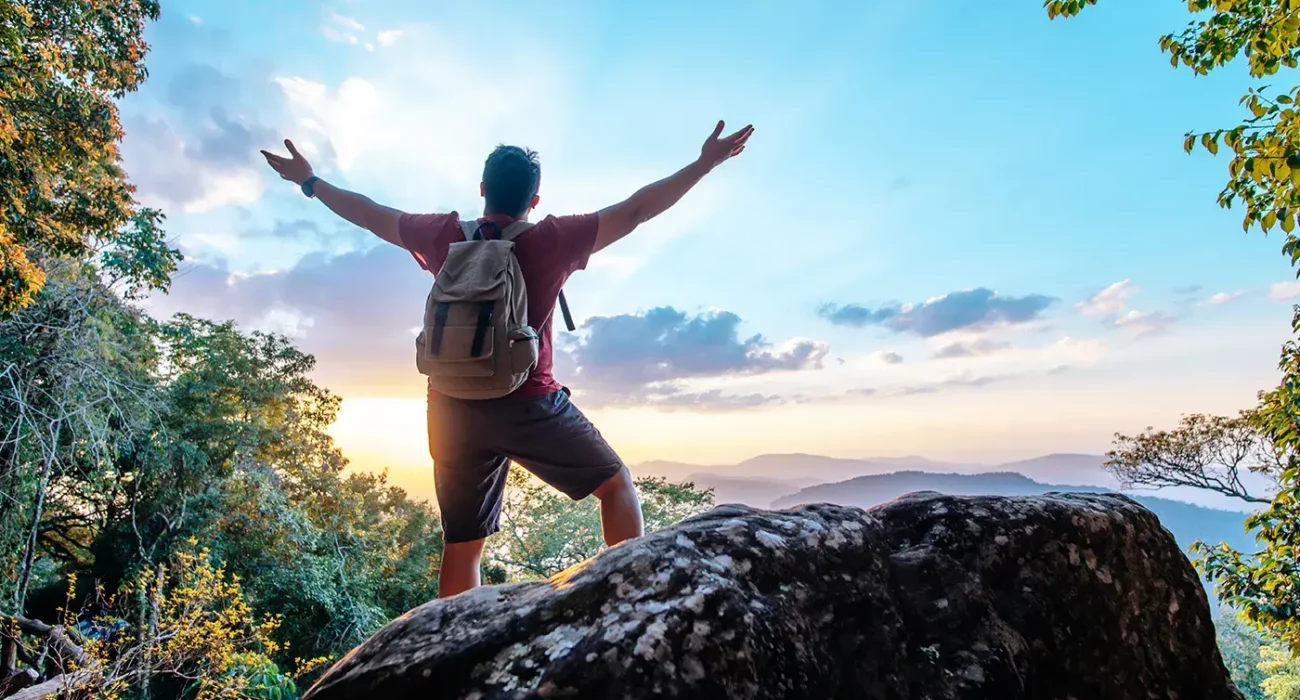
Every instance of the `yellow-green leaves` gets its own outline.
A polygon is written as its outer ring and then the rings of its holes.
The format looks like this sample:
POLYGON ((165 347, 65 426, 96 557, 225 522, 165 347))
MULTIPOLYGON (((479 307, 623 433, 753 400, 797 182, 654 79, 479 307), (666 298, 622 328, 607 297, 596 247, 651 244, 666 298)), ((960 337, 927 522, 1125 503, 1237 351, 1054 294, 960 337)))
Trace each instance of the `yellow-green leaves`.
POLYGON ((1059 16, 1064 17, 1070 17, 1076 15, 1087 5, 1095 5, 1097 0, 1045 0, 1044 5, 1048 13, 1049 17, 1053 19, 1059 16))
POLYGON ((157 255, 160 230, 135 229, 142 213, 121 168, 118 146, 121 130, 114 100, 137 88, 145 77, 144 56, 148 48, 143 36, 145 23, 159 16, 157 0, 26 0, 22 2, 0 1, 0 317, 28 304, 45 283, 45 260, 65 256, 87 256, 106 247, 125 248, 124 240, 147 243, 143 255, 127 252, 124 257, 163 263, 151 276, 165 278, 175 267, 171 254, 157 255))

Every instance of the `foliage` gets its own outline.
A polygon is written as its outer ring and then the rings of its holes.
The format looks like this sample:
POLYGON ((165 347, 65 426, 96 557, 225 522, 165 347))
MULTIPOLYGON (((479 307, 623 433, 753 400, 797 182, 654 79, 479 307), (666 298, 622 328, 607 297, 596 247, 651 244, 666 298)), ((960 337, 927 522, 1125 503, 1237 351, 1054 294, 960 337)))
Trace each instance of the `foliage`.
MULTIPOLYGON (((1197 543, 1198 566, 1214 583, 1221 598, 1240 610, 1247 620, 1265 630, 1292 650, 1300 650, 1300 435, 1300 352, 1294 339, 1284 345, 1279 365, 1283 376, 1277 388, 1260 394, 1260 405, 1248 415, 1249 427, 1272 443, 1271 452, 1277 458, 1277 492, 1266 508, 1248 518, 1247 527, 1258 530, 1259 552, 1244 554, 1223 544, 1213 547, 1197 543)), ((1300 277, 1300 239, 1295 233, 1297 212, 1300 208, 1300 112, 1296 111, 1300 85, 1281 92, 1263 86, 1250 88, 1239 102, 1247 113, 1238 125, 1185 135, 1184 149, 1190 152, 1198 146, 1215 155, 1223 145, 1231 151, 1227 183, 1217 199, 1221 207, 1242 206, 1244 231, 1256 226, 1266 233, 1280 227, 1286 238, 1282 247, 1300 277)), ((1202 76, 1244 56, 1251 77, 1259 80, 1300 65, 1300 0, 1188 0, 1188 10, 1197 16, 1182 33, 1163 36, 1158 43, 1174 67, 1185 66, 1202 76)), ((1097 0, 1045 0, 1049 17, 1074 15, 1097 0)), ((1292 333, 1300 339, 1300 305, 1294 309, 1292 333)))
POLYGON ((1300 660, 1288 651, 1270 646, 1263 646, 1260 651, 1262 660, 1259 666, 1262 673, 1267 677, 1260 684, 1264 694, 1269 700, 1300 700, 1300 660))
MULTIPOLYGON (((600 525, 599 505, 593 498, 575 503, 520 469, 512 469, 508 478, 507 493, 503 509, 501 533, 490 540, 486 557, 489 570, 500 569, 502 578, 525 579, 549 577, 597 554, 603 546, 600 525)), ((642 502, 643 515, 647 532, 663 529, 686 517, 706 511, 713 506, 712 490, 699 490, 692 483, 674 484, 660 478, 638 478, 635 483, 642 502)))
POLYGON ((1268 504, 1270 499, 1252 493, 1241 478, 1247 474, 1264 475, 1275 484, 1283 469, 1284 463, 1270 437, 1252 424, 1251 412, 1242 412, 1237 418, 1196 414, 1184 416, 1179 427, 1173 430, 1157 430, 1150 428, 1136 436, 1116 435, 1115 448, 1108 452, 1105 468, 1114 475, 1124 487, 1191 487, 1211 491, 1253 503, 1268 504))
MULTIPOLYGON (((107 615, 141 626, 154 612, 145 588, 131 585, 183 553, 190 540, 201 541, 240 583, 248 605, 257 616, 278 615, 281 621, 266 634, 279 645, 261 651, 274 663, 285 664, 284 642, 306 656, 337 655, 350 648, 389 619, 435 596, 442 537, 435 511, 388 484, 383 475, 345 473, 346 462, 325 432, 334 419, 339 400, 307 378, 314 362, 279 336, 240 333, 235 327, 182 316, 161 324, 139 313, 102 283, 103 268, 69 262, 52 266, 49 281, 32 304, 0 323, 0 553, 0 612, 51 619, 60 603, 62 583, 69 575, 96 585, 77 594, 97 601, 81 615, 84 621, 107 615)), ((14 662, 0 654, 0 679, 14 671, 14 662)))
POLYGON ((142 683, 157 689, 181 690, 199 700, 222 697, 253 698, 297 697, 294 677, 320 666, 325 659, 301 660, 296 674, 283 674, 270 658, 284 649, 272 636, 281 623, 277 615, 258 619, 244 595, 239 580, 211 561, 207 549, 192 550, 198 543, 190 539, 187 548, 177 551, 172 566, 144 570, 132 585, 149 598, 150 615, 143 625, 113 624, 127 622, 105 614, 95 619, 100 626, 123 631, 86 641, 95 671, 80 682, 98 696, 115 698, 142 683))
POLYGON ((142 36, 146 22, 158 18, 159 4, 151 0, 10 0, 0 4, 0 317, 31 303, 45 282, 49 261, 99 253, 106 270, 127 280, 130 290, 164 286, 180 256, 166 246, 159 228, 161 213, 140 207, 133 199, 133 190, 121 168, 118 145, 122 132, 114 100, 138 88, 147 75, 143 61, 148 48, 142 36))
MULTIPOLYGON (((1269 436, 1285 460, 1277 495, 1267 507, 1246 520, 1248 527, 1259 528, 1258 540, 1264 548, 1254 556, 1246 556, 1223 545, 1213 548, 1201 547, 1202 560, 1198 564, 1216 583, 1216 589, 1251 621, 1267 630, 1292 650, 1300 650, 1300 350, 1293 339, 1284 346, 1281 366, 1283 377, 1279 387, 1261 394, 1260 406, 1254 420, 1257 426, 1269 436)), ((1292 330, 1300 336, 1300 313, 1298 309, 1292 330)))
POLYGON ((1261 649, 1269 640, 1252 627, 1243 623, 1233 610, 1220 610, 1215 622, 1217 643, 1224 662, 1234 682, 1247 700, 1268 700, 1260 685, 1267 676, 1260 667, 1261 649))

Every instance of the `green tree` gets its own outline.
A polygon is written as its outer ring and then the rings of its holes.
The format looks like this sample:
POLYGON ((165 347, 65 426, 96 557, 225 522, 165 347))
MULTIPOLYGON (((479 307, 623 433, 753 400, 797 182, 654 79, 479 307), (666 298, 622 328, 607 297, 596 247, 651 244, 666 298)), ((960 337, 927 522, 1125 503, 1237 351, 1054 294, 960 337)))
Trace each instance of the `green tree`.
POLYGON ((138 88, 147 75, 143 61, 148 48, 142 36, 146 22, 158 18, 159 3, 148 0, 6 0, 0 3, 0 317, 29 304, 44 284, 52 258, 84 258, 89 251, 103 252, 111 268, 141 286, 162 286, 175 266, 175 253, 166 247, 159 228, 161 213, 139 207, 122 170, 118 145, 122 132, 114 100, 138 88))
MULTIPOLYGON (((546 578, 596 555, 605 546, 601 535, 599 504, 592 498, 575 503, 520 469, 512 469, 508 479, 506 499, 503 507, 501 532, 490 540, 486 557, 489 580, 546 578), (495 578, 491 573, 500 570, 495 578)), ((635 481, 642 504, 646 531, 651 532, 671 526, 682 519, 709 510, 714 504, 712 489, 700 490, 691 483, 673 484, 662 478, 641 477, 635 481)))
POLYGON ((1268 700, 1261 685, 1267 675, 1260 667, 1261 649, 1270 641, 1253 627, 1242 622, 1234 610, 1220 610, 1215 622, 1216 636, 1222 658, 1234 681, 1246 700, 1268 700))
MULTIPOLYGON (((1300 350, 1295 339, 1285 343, 1279 365, 1283 376, 1277 388, 1261 393, 1259 406, 1249 414, 1249 425, 1264 436, 1277 460, 1277 492, 1267 506, 1247 519, 1247 527, 1258 530, 1259 553, 1241 553, 1227 546, 1195 545, 1198 566, 1214 584, 1219 596, 1292 650, 1300 650, 1300 350)), ((1280 227, 1284 236, 1283 249, 1300 277, 1300 240, 1295 233, 1300 196, 1300 85, 1279 91, 1262 85, 1248 89, 1240 102, 1246 112, 1238 124, 1186 134, 1183 146, 1189 153, 1198 146, 1213 155, 1225 147, 1229 152, 1228 181, 1217 198, 1220 207, 1241 207, 1243 230, 1260 229, 1266 234, 1280 227)), ((1201 76, 1244 57, 1251 77, 1262 81, 1283 69, 1300 67, 1300 0, 1188 0, 1187 9, 1196 16, 1182 32, 1161 37, 1159 43, 1173 67, 1186 67, 1201 76)), ((1097 0, 1045 0, 1048 17, 1073 16, 1097 0)), ((1292 333, 1300 339, 1300 308, 1293 309, 1292 333)))
POLYGON ((1264 676, 1260 685, 1267 700, 1300 700, 1300 661, 1289 651, 1266 645, 1260 649, 1261 661, 1258 668, 1264 676))

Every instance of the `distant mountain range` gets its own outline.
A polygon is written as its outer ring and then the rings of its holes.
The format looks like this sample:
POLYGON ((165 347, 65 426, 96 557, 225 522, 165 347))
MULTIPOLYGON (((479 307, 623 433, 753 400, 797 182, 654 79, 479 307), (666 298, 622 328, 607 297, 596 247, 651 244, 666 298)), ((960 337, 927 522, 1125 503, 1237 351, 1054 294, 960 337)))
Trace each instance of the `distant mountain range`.
MULTIPOLYGON (((804 503, 825 502, 868 508, 914 491, 934 491, 956 495, 1032 495, 1055 491, 1107 492, 1119 490, 1113 478, 1102 468, 1104 457, 1098 455, 1055 454, 996 466, 937 462, 922 457, 845 459, 806 454, 775 454, 756 457, 734 465, 708 466, 659 461, 643 463, 632 468, 637 475, 662 476, 672 481, 690 481, 703 488, 713 488, 717 503, 739 503, 764 508, 785 508, 804 503)), ((1185 550, 1197 538, 1210 543, 1226 542, 1239 549, 1252 550, 1254 537, 1245 532, 1243 507, 1210 494, 1182 490, 1170 493, 1173 498, 1127 493, 1154 513, 1185 550), (1237 509, 1205 507, 1206 502, 1237 509)))
MULTIPOLYGON (((764 507, 805 487, 846 481, 857 477, 902 472, 917 472, 931 474, 961 474, 1016 473, 1044 485, 1063 484, 1118 490, 1120 485, 1103 467, 1105 456, 1084 454, 1052 454, 1025 460, 992 465, 986 464, 935 461, 919 456, 889 458, 873 457, 860 459, 831 457, 798 453, 762 455, 731 465, 702 465, 665 461, 650 461, 631 467, 636 475, 662 476, 672 481, 691 481, 701 486, 714 488, 717 502, 734 502, 764 507)), ((1160 497, 1223 510, 1246 512, 1252 508, 1249 504, 1220 495, 1189 488, 1160 490, 1160 497)))

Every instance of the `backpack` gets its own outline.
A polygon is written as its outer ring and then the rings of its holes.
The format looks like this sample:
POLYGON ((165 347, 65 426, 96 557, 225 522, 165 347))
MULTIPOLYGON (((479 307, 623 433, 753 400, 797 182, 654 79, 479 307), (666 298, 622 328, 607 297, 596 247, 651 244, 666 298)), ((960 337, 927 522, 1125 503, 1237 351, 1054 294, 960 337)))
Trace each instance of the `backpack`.
MULTIPOLYGON (((526 284, 514 252, 514 241, 533 227, 531 223, 517 220, 502 229, 493 222, 461 221, 466 240, 452 243, 427 298, 422 329, 416 338, 418 371, 428 376, 432 391, 457 399, 490 399, 503 397, 520 388, 538 364, 539 331, 528 325, 526 284)), ((561 304, 567 325, 572 329, 572 323, 561 293, 561 304)))

